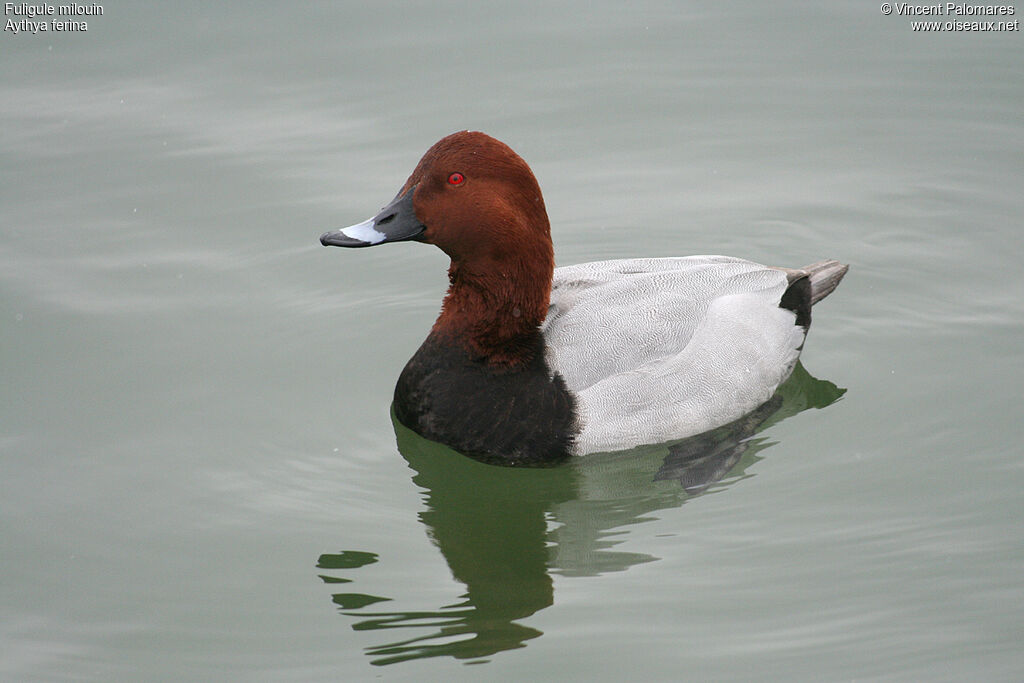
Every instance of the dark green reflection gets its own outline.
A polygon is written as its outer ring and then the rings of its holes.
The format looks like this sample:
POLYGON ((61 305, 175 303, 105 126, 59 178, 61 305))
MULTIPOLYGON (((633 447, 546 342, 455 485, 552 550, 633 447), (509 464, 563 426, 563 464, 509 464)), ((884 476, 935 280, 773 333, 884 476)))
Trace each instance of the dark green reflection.
POLYGON ((322 554, 318 560, 317 567, 324 569, 347 569, 360 567, 364 565, 375 563, 378 559, 378 555, 374 553, 355 551, 342 551, 338 553, 328 554, 322 554))
MULTIPOLYGON (((394 421, 398 448, 414 471, 413 480, 424 492, 425 506, 419 517, 456 578, 466 589, 458 604, 427 611, 366 611, 361 608, 388 598, 351 593, 331 596, 344 614, 362 618, 352 626, 355 630, 412 629, 413 637, 368 648, 374 665, 438 656, 475 660, 524 645, 543 633, 517 623, 555 602, 551 575, 595 576, 659 559, 651 555, 613 550, 626 537, 630 526, 653 519, 655 511, 678 506, 694 495, 738 481, 772 442, 752 435, 768 426, 811 407, 821 408, 837 400, 846 391, 829 382, 814 379, 799 364, 792 376, 768 403, 744 418, 712 432, 674 443, 615 453, 589 455, 557 467, 538 469, 506 468, 480 463, 421 437, 394 421)), ((349 551, 320 557, 320 567, 333 563, 338 570, 362 566, 348 560, 373 554, 349 551)), ((322 578, 326 581, 356 578, 353 573, 322 578)))

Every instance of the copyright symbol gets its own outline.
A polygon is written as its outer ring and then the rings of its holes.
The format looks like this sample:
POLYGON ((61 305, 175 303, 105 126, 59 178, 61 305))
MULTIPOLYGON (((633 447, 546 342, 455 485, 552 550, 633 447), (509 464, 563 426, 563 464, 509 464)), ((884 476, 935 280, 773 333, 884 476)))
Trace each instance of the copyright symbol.
POLYGON ((892 5, 887 2, 881 5, 881 12, 885 15, 891 15, 892 11, 892 5))

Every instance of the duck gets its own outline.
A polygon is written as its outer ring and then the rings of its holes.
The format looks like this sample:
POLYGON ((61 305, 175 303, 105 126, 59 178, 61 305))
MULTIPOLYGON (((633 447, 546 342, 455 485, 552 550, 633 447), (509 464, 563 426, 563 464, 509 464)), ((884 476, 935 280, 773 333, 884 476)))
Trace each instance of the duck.
POLYGON ((539 184, 527 163, 506 144, 480 131, 459 131, 443 138, 428 149, 393 199, 371 219, 320 235, 322 246, 361 248, 408 240, 437 246, 450 258, 449 285, 434 325, 397 379, 392 406, 394 418, 420 436, 481 461, 509 466, 552 466, 573 457, 666 443, 703 433, 743 417, 767 402, 795 368, 811 322, 811 308, 836 288, 849 266, 827 259, 802 268, 771 267, 734 257, 711 255, 603 260, 556 268, 549 220, 539 184))

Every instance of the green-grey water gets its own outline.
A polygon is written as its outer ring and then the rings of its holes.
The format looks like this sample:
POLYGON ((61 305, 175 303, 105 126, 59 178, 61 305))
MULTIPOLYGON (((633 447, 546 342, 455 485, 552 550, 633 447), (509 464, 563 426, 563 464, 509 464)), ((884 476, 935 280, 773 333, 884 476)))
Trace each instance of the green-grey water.
POLYGON ((83 32, 0 35, 0 677, 4 680, 854 680, 1019 680, 1024 673, 1024 542, 1020 390, 1024 382, 1024 118, 1024 56, 1020 31, 926 32, 870 3, 446 3, 166 4, 105 2, 83 32), (418 243, 347 252, 318 246, 321 231, 364 220, 393 196, 427 146, 464 127, 483 130, 509 143, 531 164, 545 193, 559 264, 619 257, 722 253, 788 267, 834 257, 852 265, 839 290, 819 305, 798 372, 770 407, 712 440, 595 456, 552 469, 509 470, 467 460, 392 423, 393 382, 434 321, 446 283, 444 254, 418 243))

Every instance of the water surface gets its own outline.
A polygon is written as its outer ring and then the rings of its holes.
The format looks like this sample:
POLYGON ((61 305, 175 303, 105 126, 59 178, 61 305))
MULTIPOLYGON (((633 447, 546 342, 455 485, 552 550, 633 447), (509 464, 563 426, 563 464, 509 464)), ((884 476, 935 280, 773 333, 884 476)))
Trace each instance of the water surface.
POLYGON ((1024 505, 1019 393, 1024 380, 1024 245, 1018 232, 1024 215, 1024 73, 1020 32, 915 34, 907 20, 864 3, 558 4, 429 3, 394 8, 353 3, 255 3, 242 7, 145 3, 107 4, 83 34, 3 35, 0 111, 0 567, 0 679, 29 680, 621 679, 782 679, 1017 680, 1022 672, 1024 505), (507 142, 531 164, 544 190, 560 265, 614 257, 723 253, 791 267, 830 257, 852 264, 840 289, 817 308, 793 394, 818 397, 790 405, 705 469, 730 468, 706 487, 669 465, 665 448, 544 470, 510 471, 467 461, 394 428, 389 411, 394 380, 435 317, 445 285, 445 256, 417 243, 346 252, 318 246, 320 232, 365 219, 392 197, 430 143, 462 128, 481 129, 507 142))

